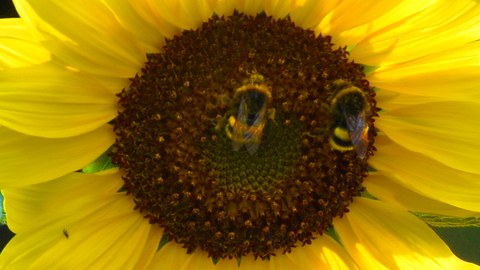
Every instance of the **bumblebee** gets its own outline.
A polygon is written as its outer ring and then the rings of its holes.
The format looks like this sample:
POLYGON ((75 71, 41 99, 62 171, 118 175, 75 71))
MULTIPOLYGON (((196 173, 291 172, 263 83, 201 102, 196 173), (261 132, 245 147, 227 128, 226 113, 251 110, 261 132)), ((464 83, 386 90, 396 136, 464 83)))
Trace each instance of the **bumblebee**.
POLYGON ((330 135, 329 140, 332 147, 337 150, 344 151, 348 151, 355 150, 357 154, 361 159, 365 158, 368 148, 369 141, 368 136, 369 127, 366 121, 366 115, 370 110, 369 104, 363 91, 349 82, 340 79, 333 82, 333 86, 332 88, 335 92, 334 96, 331 102, 331 110, 333 121, 330 131, 330 135))
POLYGON ((234 99, 237 101, 236 106, 237 110, 236 114, 232 115, 228 118, 228 122, 225 128, 226 134, 232 141, 232 147, 234 151, 238 151, 243 146, 245 146, 249 154, 254 155, 259 148, 264 128, 266 124, 267 118, 274 118, 274 109, 268 109, 269 104, 271 103, 272 97, 270 90, 267 86, 260 84, 248 84, 236 89, 234 99), (269 113, 269 117, 265 116, 269 113))

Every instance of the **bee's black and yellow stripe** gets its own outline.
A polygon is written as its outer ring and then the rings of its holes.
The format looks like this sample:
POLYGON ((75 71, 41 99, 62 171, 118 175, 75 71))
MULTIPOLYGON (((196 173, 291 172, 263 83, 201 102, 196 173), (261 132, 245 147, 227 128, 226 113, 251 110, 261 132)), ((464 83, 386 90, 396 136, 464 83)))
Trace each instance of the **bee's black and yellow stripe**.
POLYGON ((272 96, 270 89, 267 85, 261 84, 251 83, 253 84, 247 84, 240 87, 235 91, 235 97, 237 97, 249 91, 256 91, 266 96, 266 104, 268 104, 271 102, 272 96))
POLYGON ((335 95, 331 102, 333 122, 330 133, 329 141, 332 147, 333 148, 340 151, 348 151, 355 150, 351 140, 350 133, 345 117, 348 115, 353 116, 358 115, 369 108, 365 95, 361 89, 344 80, 337 80, 333 82, 333 90, 335 91, 335 95))
POLYGON ((345 128, 338 126, 332 129, 330 136, 329 141, 332 147, 333 148, 340 151, 350 151, 354 149, 354 148, 351 141, 349 131, 345 128))

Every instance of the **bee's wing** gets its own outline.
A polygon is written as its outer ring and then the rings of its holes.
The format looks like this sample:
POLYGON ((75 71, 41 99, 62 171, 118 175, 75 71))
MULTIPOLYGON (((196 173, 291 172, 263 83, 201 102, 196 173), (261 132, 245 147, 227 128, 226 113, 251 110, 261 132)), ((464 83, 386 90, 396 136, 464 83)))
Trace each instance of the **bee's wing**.
POLYGON ((258 149, 260 145, 262 134, 263 136, 263 129, 265 125, 264 118, 264 113, 260 112, 256 114, 254 122, 250 127, 246 133, 245 139, 249 142, 245 144, 246 148, 249 153, 250 154, 254 154, 258 149))
POLYGON ((249 119, 249 109, 246 101, 243 96, 240 101, 239 107, 235 123, 233 126, 232 143, 233 150, 236 151, 240 149, 244 145, 246 146, 247 150, 250 154, 254 154, 258 150, 263 129, 265 124, 264 120, 265 108, 255 114, 253 118, 253 122, 250 126, 248 123, 252 121, 252 118, 249 119))
MULTIPOLYGON (((232 148, 234 151, 238 151, 243 145, 243 143, 239 142, 234 139, 232 139, 232 148)), ((232 138, 234 138, 233 135, 232 138)), ((235 130, 234 128, 233 130, 235 130)))
POLYGON ((260 143, 248 143, 246 144, 245 145, 247 150, 250 155, 251 155, 255 154, 258 149, 260 145, 260 143))
POLYGON ((243 145, 243 143, 245 140, 245 133, 248 129, 248 126, 245 124, 248 118, 248 110, 245 98, 243 97, 242 97, 239 105, 237 115, 235 120, 236 120, 233 126, 232 141, 232 146, 234 151, 238 151, 243 145))
POLYGON ((357 115, 349 115, 345 114, 345 118, 350 137, 351 142, 359 157, 364 158, 366 154, 368 146, 368 138, 366 132, 368 129, 364 112, 357 115))

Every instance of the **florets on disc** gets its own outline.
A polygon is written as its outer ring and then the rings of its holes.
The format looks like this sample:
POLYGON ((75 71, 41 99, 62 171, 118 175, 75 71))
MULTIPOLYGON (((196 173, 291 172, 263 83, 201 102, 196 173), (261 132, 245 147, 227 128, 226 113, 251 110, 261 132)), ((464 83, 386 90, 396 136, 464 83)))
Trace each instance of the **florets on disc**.
POLYGON ((289 250, 298 245, 307 244, 330 226, 333 217, 343 215, 350 201, 362 190, 361 182, 367 173, 367 157, 372 154, 375 131, 372 118, 375 114, 374 93, 365 78, 361 66, 348 61, 345 49, 333 49, 329 37, 315 36, 313 32, 296 27, 289 19, 274 20, 262 14, 254 17, 236 13, 228 18, 214 17, 198 29, 187 31, 167 42, 161 53, 148 55, 148 60, 140 75, 132 79, 130 87, 119 94, 122 110, 115 122, 116 142, 112 151, 112 158, 124 172, 125 188, 134 199, 136 206, 151 222, 163 227, 169 239, 179 242, 191 253, 200 248, 213 257, 239 257, 250 254, 263 258, 289 250), (331 147, 329 136, 335 124, 331 104, 335 94, 333 82, 339 79, 347 80, 361 90, 369 104, 365 114, 365 124, 369 126, 366 158, 362 159, 353 151, 339 151, 331 147))

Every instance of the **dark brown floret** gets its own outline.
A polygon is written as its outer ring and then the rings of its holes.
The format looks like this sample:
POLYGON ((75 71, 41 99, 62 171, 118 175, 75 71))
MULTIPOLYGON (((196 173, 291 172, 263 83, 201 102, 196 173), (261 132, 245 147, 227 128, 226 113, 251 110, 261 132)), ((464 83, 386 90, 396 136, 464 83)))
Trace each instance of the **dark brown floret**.
POLYGON ((345 48, 335 49, 329 37, 317 36, 311 31, 298 28, 288 19, 275 20, 262 14, 254 17, 236 13, 228 18, 214 17, 195 31, 187 31, 167 42, 160 54, 150 54, 141 74, 132 79, 130 87, 118 95, 122 110, 115 122, 116 141, 112 153, 113 160, 124 172, 125 189, 134 199, 136 206, 151 222, 165 228, 165 236, 182 244, 190 253, 200 248, 214 258, 237 257, 252 254, 256 257, 267 258, 279 252, 287 252, 296 246, 308 244, 330 226, 334 217, 343 215, 353 197, 359 195, 363 178, 367 175, 367 163, 352 152, 337 152, 329 146, 328 132, 332 123, 330 104, 333 93, 329 91, 332 81, 341 78, 349 81, 363 90, 370 99, 372 112, 368 112, 369 118, 371 146, 375 135, 373 120, 375 107, 373 90, 365 79, 362 66, 349 62, 345 48), (270 105, 276 111, 274 119, 268 119, 263 134, 260 147, 253 156, 245 150, 233 151, 231 139, 225 134, 225 125, 235 109, 233 99, 236 89, 252 81, 252 76, 271 89, 272 101, 270 105))

